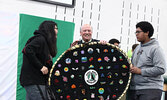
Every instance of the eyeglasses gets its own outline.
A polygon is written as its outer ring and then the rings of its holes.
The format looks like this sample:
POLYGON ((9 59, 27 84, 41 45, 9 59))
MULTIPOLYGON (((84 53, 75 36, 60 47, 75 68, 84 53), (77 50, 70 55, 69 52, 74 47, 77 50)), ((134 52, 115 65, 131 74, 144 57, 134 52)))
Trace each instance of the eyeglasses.
POLYGON ((144 31, 136 31, 135 34, 136 34, 144 31))

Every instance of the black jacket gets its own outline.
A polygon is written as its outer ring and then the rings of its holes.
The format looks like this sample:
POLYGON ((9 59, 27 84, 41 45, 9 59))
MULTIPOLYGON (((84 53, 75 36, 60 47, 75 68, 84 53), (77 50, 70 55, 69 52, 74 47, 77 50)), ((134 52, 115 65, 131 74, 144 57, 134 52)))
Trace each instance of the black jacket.
MULTIPOLYGON (((99 40, 93 39, 92 38, 91 42, 99 42, 99 40)), ((77 44, 82 44, 84 42, 81 40, 77 42, 79 43, 77 44)))
POLYGON ((41 71, 40 71, 43 66, 45 66, 50 70, 52 66, 52 58, 49 52, 49 50, 47 42, 44 35, 38 34, 36 34, 36 35, 30 38, 27 42, 22 52, 23 52, 23 62, 21 72, 20 79, 20 83, 22 86, 33 85, 45 85, 48 79, 48 75, 43 75, 41 71))

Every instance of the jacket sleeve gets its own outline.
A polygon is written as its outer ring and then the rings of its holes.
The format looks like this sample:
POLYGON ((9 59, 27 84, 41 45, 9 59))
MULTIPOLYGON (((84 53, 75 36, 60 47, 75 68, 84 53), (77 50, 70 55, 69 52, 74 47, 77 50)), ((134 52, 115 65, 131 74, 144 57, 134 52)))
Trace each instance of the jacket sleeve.
POLYGON ((164 74, 166 70, 166 66, 167 67, 165 58, 161 48, 159 47, 155 49, 154 49, 152 53, 151 52, 152 59, 153 67, 147 68, 141 70, 141 74, 144 76, 156 76, 164 74))
POLYGON ((30 62, 31 63, 36 67, 39 69, 40 69, 44 66, 43 65, 40 61, 40 59, 36 56, 40 54, 41 54, 42 50, 41 52, 43 45, 42 46, 44 39, 41 38, 41 37, 37 37, 35 38, 29 43, 24 47, 23 52, 24 55, 27 56, 27 57, 30 62))

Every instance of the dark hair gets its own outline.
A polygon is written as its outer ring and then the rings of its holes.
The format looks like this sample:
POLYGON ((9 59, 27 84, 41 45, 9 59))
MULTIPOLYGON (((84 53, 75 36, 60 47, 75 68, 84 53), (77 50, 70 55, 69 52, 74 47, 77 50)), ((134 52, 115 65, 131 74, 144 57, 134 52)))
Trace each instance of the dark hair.
POLYGON ((56 39, 54 28, 55 30, 55 24, 57 27, 57 23, 56 23, 52 21, 45 21, 41 23, 38 29, 39 32, 42 32, 42 35, 43 33, 46 38, 49 48, 50 53, 52 57, 55 57, 57 53, 57 37, 56 39))
POLYGON ((109 42, 110 44, 119 43, 117 44, 121 43, 116 39, 110 39, 109 42))
POLYGON ((132 51, 134 51, 134 49, 140 44, 133 44, 132 47, 132 51))
POLYGON ((136 24, 136 28, 140 28, 143 32, 149 32, 148 36, 150 37, 148 38, 152 37, 153 33, 154 33, 154 29, 152 25, 150 25, 152 24, 146 21, 142 21, 136 24))

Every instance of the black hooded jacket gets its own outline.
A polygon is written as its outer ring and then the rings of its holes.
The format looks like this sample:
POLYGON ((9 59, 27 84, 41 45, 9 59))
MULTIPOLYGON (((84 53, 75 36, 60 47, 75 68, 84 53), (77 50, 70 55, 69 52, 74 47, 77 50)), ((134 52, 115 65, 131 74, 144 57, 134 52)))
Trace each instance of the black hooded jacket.
POLYGON ((48 44, 46 40, 46 36, 40 32, 39 31, 35 31, 34 34, 34 36, 29 39, 26 44, 22 51, 23 55, 23 63, 21 71, 20 79, 20 83, 22 86, 33 85, 45 85, 48 79, 48 75, 43 75, 41 71, 41 69, 44 65, 45 66, 48 68, 49 72, 51 68, 53 63, 52 62, 52 58, 49 51, 48 44))

